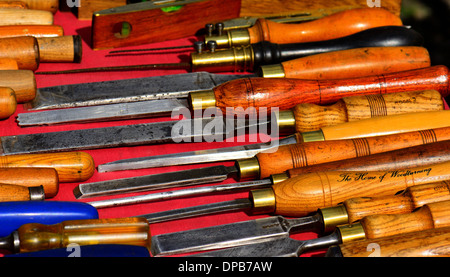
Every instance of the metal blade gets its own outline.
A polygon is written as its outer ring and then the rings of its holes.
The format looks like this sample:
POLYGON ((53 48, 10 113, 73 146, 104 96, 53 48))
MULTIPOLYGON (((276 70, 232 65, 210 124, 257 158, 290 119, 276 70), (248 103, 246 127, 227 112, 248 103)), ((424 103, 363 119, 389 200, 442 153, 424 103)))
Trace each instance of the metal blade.
POLYGON ((76 108, 53 110, 18 114, 17 121, 19 126, 51 125, 55 124, 74 123, 81 123, 105 121, 131 119, 168 116, 173 112, 185 108, 189 107, 186 99, 166 99, 164 100, 157 100, 115 104, 76 108))
POLYGON ((237 173, 237 168, 233 166, 229 167, 221 166, 213 166, 215 167, 210 167, 180 171, 142 176, 89 183, 83 183, 78 185, 73 192, 76 198, 86 198, 96 196, 112 195, 114 194, 130 192, 136 192, 177 187, 200 184, 214 182, 221 182, 237 173))
POLYGON ((209 90, 221 84, 231 80, 252 76, 253 75, 213 74, 206 72, 197 72, 193 73, 179 74, 151 77, 86 83, 39 88, 35 98, 30 104, 26 107, 33 110, 52 109, 121 103, 172 98, 187 98, 189 92, 209 90))
POLYGON ((154 256, 164 256, 185 253, 232 247, 262 242, 288 237, 293 232, 321 231, 321 216, 317 214, 312 216, 295 219, 287 219, 280 216, 276 216, 234 223, 198 229, 172 233, 153 236, 152 241, 151 251, 154 256))
POLYGON ((100 172, 108 172, 124 170, 149 168, 169 166, 223 161, 243 159, 250 158, 263 151, 276 148, 281 145, 293 144, 298 143, 294 134, 285 138, 269 143, 263 143, 248 145, 213 149, 172 154, 125 159, 99 165, 97 170, 100 172))

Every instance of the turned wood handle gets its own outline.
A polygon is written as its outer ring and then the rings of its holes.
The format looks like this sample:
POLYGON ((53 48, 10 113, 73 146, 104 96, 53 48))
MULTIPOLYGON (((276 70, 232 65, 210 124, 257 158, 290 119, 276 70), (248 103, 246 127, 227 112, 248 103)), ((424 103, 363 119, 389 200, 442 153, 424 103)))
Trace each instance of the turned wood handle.
POLYGON ((35 76, 33 71, 29 70, 0 70, 0 87, 8 87, 14 90, 16 97, 17 103, 25 103, 33 100, 36 96, 37 88, 35 76))
POLYGON ((423 206, 411 213, 401 214, 384 214, 372 215, 365 217, 360 221, 365 231, 366 238, 377 238, 391 236, 403 233, 428 230, 434 228, 450 227, 450 201, 443 201, 428 204, 423 206))
POLYGON ((4 38, 0 38, 0 58, 12 58, 16 60, 18 64, 19 69, 36 71, 38 69, 40 60, 39 46, 36 38, 23 36, 23 37, 4 38))
MULTIPOLYGON (((55 14, 59 7, 59 1, 57 0, 21 0, 19 1, 25 3, 27 8, 29 9, 36 10, 40 10, 49 11, 55 14)), ((6 2, 9 0, 0 0, 0 2, 6 2)))
POLYGON ((415 209, 431 203, 445 201, 450 201, 450 181, 443 181, 441 182, 420 185, 409 187, 404 191, 395 195, 379 197, 359 197, 349 199, 343 202, 349 217, 349 223, 352 223, 370 215, 383 214, 404 214, 413 212, 415 209))
POLYGON ((16 97, 14 92, 11 88, 1 87, 0 88, 0 120, 8 118, 15 113, 17 106, 17 102, 16 97))
POLYGON ((295 106, 293 110, 295 118, 297 132, 305 132, 318 130, 323 127, 336 125, 342 123, 383 116, 415 112, 436 111, 445 109, 444 102, 439 92, 434 90, 403 92, 380 95, 365 95, 345 97, 334 104, 330 105, 319 105, 306 103, 295 106))
POLYGON ((0 156, 0 168, 29 167, 35 167, 54 168, 58 172, 59 182, 75 182, 84 181, 90 178, 94 174, 95 166, 92 156, 84 152, 66 152, 64 153, 32 154, 24 154, 5 156, 0 156))
POLYGON ((302 174, 325 171, 380 171, 391 170, 410 167, 418 167, 443 162, 450 161, 450 140, 447 140, 439 142, 425 144, 382 153, 369 155, 367 156, 329 162, 291 169, 286 172, 288 177, 293 177, 302 174))
POLYGON ((422 231, 412 232, 388 237, 373 239, 369 239, 347 242, 338 246, 331 247, 327 253, 327 257, 334 257, 333 253, 339 253, 336 257, 450 257, 450 228, 439 228, 422 231))
POLYGON ((255 107, 256 111, 260 107, 276 107, 280 110, 286 110, 294 108, 297 105, 302 103, 323 104, 332 104, 344 97, 359 95, 386 94, 388 93, 427 90, 438 90, 444 98, 449 95, 449 88, 448 68, 445 66, 432 66, 426 68, 410 70, 392 73, 354 78, 330 80, 311 80, 284 78, 263 78, 257 77, 240 79, 227 82, 214 88, 214 94, 217 106, 226 114, 226 107, 241 107, 245 110, 249 107, 255 107))
POLYGON ((305 216, 322 208, 335 206, 348 199, 355 197, 378 197, 386 195, 392 195, 411 186, 443 181, 450 179, 450 162, 445 162, 424 167, 419 167, 402 169, 391 171, 362 171, 348 172, 344 171, 320 172, 300 175, 275 184, 272 186, 275 196, 276 205, 275 209, 275 213, 279 215, 299 217, 305 216))
POLYGON ((54 18, 52 13, 48 11, 29 9, 15 9, 5 8, 0 10, 0 25, 53 25, 54 21, 54 18))
POLYGON ((0 70, 19 70, 18 65, 16 60, 11 58, 0 58, 0 70))
POLYGON ((256 155, 259 163, 260 171, 260 178, 266 178, 274 174, 278 174, 294 168, 299 168, 317 164, 366 156, 410 147, 450 139, 450 128, 438 128, 421 131, 403 132, 395 134, 380 136, 360 137, 362 138, 310 142, 279 146, 276 152, 268 153, 260 153, 256 155))
POLYGON ((339 79, 383 74, 422 68, 430 66, 430 59, 429 54, 426 48, 414 46, 404 47, 374 47, 350 49, 319 54, 288 61, 281 63, 286 78, 311 79, 339 79))
POLYGON ((46 198, 51 198, 56 196, 59 190, 59 179, 57 171, 53 168, 24 167, 22 168, 0 168, 0 183, 15 185, 25 187, 36 187, 43 186, 46 198))
POLYGON ((37 38, 40 54, 40 62, 81 62, 82 54, 82 45, 80 36, 76 35, 77 36, 69 36, 49 37, 37 38))
POLYGON ((30 191, 28 187, 25 187, 16 185, 6 184, 1 184, 0 182, 0 202, 21 201, 30 201, 31 199, 30 191))
POLYGON ((327 40, 347 36, 366 29, 382 26, 399 26, 403 24, 399 17, 384 9, 380 8, 361 8, 359 9, 353 9, 335 13, 330 15, 313 21, 296 24, 277 23, 266 19, 258 19, 254 25, 248 29, 250 39, 250 43, 256 43, 262 41, 268 41, 281 44, 301 42, 305 42, 327 40))
POLYGON ((23 36, 32 36, 37 38, 46 37, 58 37, 64 35, 64 31, 62 27, 58 25, 14 25, 12 26, 0 26, 0 38, 16 37, 23 36))
POLYGON ((21 9, 28 9, 28 5, 24 2, 20 1, 14 1, 4 0, 0 0, 0 9, 6 8, 21 9))

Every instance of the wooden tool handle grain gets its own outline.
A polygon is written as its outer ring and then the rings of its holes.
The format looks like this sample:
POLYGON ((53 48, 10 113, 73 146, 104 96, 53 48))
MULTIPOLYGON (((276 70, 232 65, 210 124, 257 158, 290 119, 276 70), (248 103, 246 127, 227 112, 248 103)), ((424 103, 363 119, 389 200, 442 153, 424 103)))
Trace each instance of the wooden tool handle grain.
POLYGON ((16 97, 14 92, 11 88, 1 87, 0 88, 0 119, 4 119, 8 118, 15 113, 17 106, 17 102, 16 97))
POLYGON ((45 37, 37 39, 39 47, 40 55, 40 62, 81 62, 82 52, 82 47, 81 40, 80 36, 61 36, 57 37, 45 37))
POLYGON ((254 26, 248 29, 250 37, 250 43, 256 43, 262 41, 268 41, 282 44, 300 42, 305 42, 327 40, 347 36, 366 29, 382 26, 394 25, 398 26, 402 25, 401 19, 397 16, 382 8, 362 8, 360 9, 353 9, 340 12, 313 21, 296 24, 290 24, 278 23, 264 19, 258 19, 254 26))
POLYGON ((16 60, 11 58, 0 58, 0 70, 19 70, 18 65, 16 60))
POLYGON ((36 38, 28 36, 24 36, 22 37, 4 38, 0 38, 0 58, 12 58, 16 60, 18 64, 19 69, 36 71, 38 69, 40 61, 40 55, 38 42, 36 38))
POLYGON ((48 11, 41 10, 27 9, 15 9, 5 8, 0 10, 0 25, 53 25, 54 21, 54 18, 52 13, 48 11))
MULTIPOLYGON (((38 10, 49 11, 55 14, 59 7, 59 1, 57 0, 22 0, 20 1, 26 3, 27 7, 30 9, 34 10, 38 10)), ((6 0, 2 0, 0 1, 4 1, 6 0)))
POLYGON ((56 169, 52 168, 22 167, 24 168, 0 168, 0 183, 8 184, 26 187, 34 187, 43 186, 45 193, 46 198, 51 198, 56 196, 59 190, 59 178, 56 169))
POLYGON ((30 199, 30 193, 28 188, 26 187, 16 185, 4 184, 0 183, 0 202, 21 201, 29 201, 30 199))
POLYGON ((64 35, 64 31, 62 27, 58 25, 10 25, 8 26, 0 26, 0 38, 16 37, 23 36, 32 36, 37 38, 46 37, 58 37, 64 35))
POLYGON ((355 197, 376 197, 388 195, 393 195, 399 191, 403 190, 410 186, 436 182, 445 181, 450 179, 450 162, 445 162, 424 167, 410 168, 391 171, 384 171, 370 172, 372 171, 354 172, 339 171, 329 172, 320 172, 300 175, 282 182, 273 185, 276 201, 276 207, 275 212, 280 215, 289 216, 304 216, 315 211, 320 208, 330 207, 335 206, 348 199, 355 197))
POLYGON ((35 76, 33 71, 29 70, 0 70, 0 87, 8 87, 14 90, 16 97, 17 103, 25 103, 33 100, 36 96, 37 88, 35 76))

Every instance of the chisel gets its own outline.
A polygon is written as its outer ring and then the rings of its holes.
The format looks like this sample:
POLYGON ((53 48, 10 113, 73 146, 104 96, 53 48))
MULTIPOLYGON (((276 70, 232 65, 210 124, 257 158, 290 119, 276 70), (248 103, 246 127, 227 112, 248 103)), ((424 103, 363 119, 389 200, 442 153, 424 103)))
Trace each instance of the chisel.
POLYGON ((372 215, 362 218, 358 223, 354 223, 347 225, 337 226, 335 231, 332 234, 314 239, 304 241, 300 241, 287 237, 260 243, 252 244, 197 254, 191 256, 228 257, 296 257, 310 250, 326 248, 332 246, 358 240, 390 237, 395 235, 428 230, 436 228, 450 227, 450 219, 448 213, 450 201, 443 201, 425 205, 411 213, 395 215, 384 214, 372 215))
MULTIPOLYGON (((38 187, 42 187, 44 191, 46 198, 52 198, 56 196, 59 190, 59 180, 57 172, 54 168, 0 168, 0 183, 4 184, 17 186, 25 188, 38 187)), ((7 199, 6 195, 4 198, 7 199)))
MULTIPOLYGON (((414 112, 440 110, 444 110, 444 103, 440 94, 436 91, 414 91, 388 94, 376 96, 368 95, 345 97, 341 99, 334 104, 321 106, 307 103, 297 105, 292 111, 294 115, 289 117, 296 119, 296 132, 307 132, 316 131, 323 127, 337 125, 337 124, 382 116, 414 112)), ((146 168, 198 163, 223 161, 231 158, 232 160, 249 158, 261 151, 265 150, 264 144, 254 144, 250 145, 188 152, 135 158, 115 161, 97 166, 99 172, 107 172, 121 170, 146 168)), ((24 115, 19 114, 18 119, 20 125, 24 124, 21 119, 24 115)), ((30 114, 30 121, 36 118, 34 114, 30 114)), ((280 144, 284 144, 285 140, 281 139, 280 144)), ((295 143, 297 140, 290 140, 295 143)))
POLYGON ((203 186, 191 188, 144 194, 133 196, 93 201, 88 203, 97 208, 97 209, 125 205, 145 203, 187 197, 192 197, 217 193, 222 193, 244 191, 248 191, 253 189, 269 187, 274 184, 288 179, 301 174, 315 172, 330 170, 337 171, 385 171, 413 167, 421 167, 432 164, 450 161, 450 141, 446 140, 441 142, 431 143, 367 156, 324 163, 311 166, 307 166, 289 170, 285 173, 275 174, 266 179, 261 180, 209 186, 203 186))
MULTIPOLYGON (((450 127, 416 131, 398 130, 386 135, 377 134, 373 131, 372 136, 367 137, 334 139, 322 141, 313 141, 305 143, 290 144, 273 148, 257 154, 255 157, 235 161, 234 165, 228 166, 221 165, 150 175, 146 175, 120 179, 80 184, 73 190, 76 198, 92 196, 106 195, 129 192, 150 190, 193 185, 223 181, 230 177, 239 180, 247 180, 264 179, 274 174, 278 174, 293 168, 358 157, 395 150, 448 139, 450 127)), ((384 129, 369 124, 370 128, 384 129)), ((388 122, 393 123, 392 117, 388 122)))
POLYGON ((7 236, 24 224, 30 223, 53 224, 59 223, 66 220, 89 219, 98 219, 98 212, 95 208, 88 204, 80 202, 58 201, 14 201, 12 202, 0 202, 0 220, 2 223, 0 226, 0 236, 7 236))
POLYGON ((153 223, 228 211, 250 211, 255 214, 264 213, 293 217, 305 216, 319 209, 334 206, 348 199, 355 197, 392 195, 410 186, 441 181, 449 180, 449 161, 437 164, 429 165, 424 167, 406 168, 390 171, 357 171, 349 172, 343 171, 323 172, 304 174, 274 184, 270 187, 252 190, 248 193, 250 197, 222 202, 165 211, 139 216, 144 217, 151 223, 153 223))
POLYGON ((8 118, 13 115, 16 111, 17 106, 17 102, 15 92, 11 88, 5 87, 0 87, 0 119, 4 119, 8 118))
POLYGON ((36 223, 30 223, 22 225, 8 236, 0 239, 0 248, 5 249, 13 253, 20 253, 67 247, 70 244, 86 245, 99 244, 120 244, 141 246, 149 248, 150 240, 149 224, 144 218, 134 218, 89 219, 71 220, 63 221, 59 223, 51 225, 47 225, 36 223))
MULTIPOLYGON (((428 53, 426 49, 421 47, 374 47, 372 48, 362 48, 347 50, 315 55, 295 60, 283 65, 285 69, 283 69, 290 77, 310 79, 330 79, 365 76, 379 74, 402 71, 410 69, 424 68, 430 65, 430 61, 428 53), (332 67, 328 66, 331 64, 335 65, 332 67)), ((73 109, 64 109, 31 113, 22 113, 18 115, 18 126, 48 125, 70 123, 78 123, 98 121, 119 120, 146 117, 150 114, 152 116, 158 115, 157 109, 163 109, 163 113, 168 113, 178 106, 168 107, 161 107, 160 102, 146 101, 140 102, 105 105, 93 107, 85 107, 73 109)))
POLYGON ((446 227, 436 228, 427 230, 412 232, 381 238, 360 240, 332 246, 328 248, 325 257, 410 257, 414 258, 421 257, 450 257, 450 228, 446 227))
POLYGON ((450 200, 450 189, 448 181, 414 186, 409 187, 400 194, 377 197, 358 197, 345 200, 342 204, 327 208, 321 208, 315 213, 306 217, 288 219, 281 216, 275 216, 234 223, 165 234, 156 235, 152 237, 152 246, 151 251, 153 256, 163 256, 237 246, 287 237, 295 233, 314 232, 322 235, 333 232, 337 226, 356 222, 367 216, 379 214, 404 214, 413 212, 414 210, 427 204, 450 200))

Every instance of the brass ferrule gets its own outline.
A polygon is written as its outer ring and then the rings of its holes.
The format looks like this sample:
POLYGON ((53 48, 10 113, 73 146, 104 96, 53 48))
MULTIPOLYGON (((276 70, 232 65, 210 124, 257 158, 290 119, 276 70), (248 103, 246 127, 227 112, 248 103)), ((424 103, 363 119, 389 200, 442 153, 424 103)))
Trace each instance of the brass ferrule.
POLYGON ((209 41, 216 41, 218 49, 219 48, 229 48, 238 46, 249 45, 250 43, 250 37, 249 33, 247 29, 237 29, 235 30, 230 30, 221 35, 217 35, 207 36, 205 39, 205 44, 208 44, 209 41))
POLYGON ((316 130, 318 131, 302 132, 301 134, 302 142, 307 142, 320 141, 324 141, 325 139, 323 132, 320 130, 316 130))
POLYGON ((239 160, 236 161, 236 165, 239 171, 239 180, 250 179, 259 179, 260 173, 260 168, 259 163, 256 157, 255 157, 247 159, 239 160))
POLYGON ((338 225, 348 224, 348 214, 346 208, 342 205, 338 205, 340 206, 330 207, 319 209, 320 214, 321 213, 324 225, 324 232, 327 233, 334 231, 335 229, 338 225))
POLYGON ((272 65, 265 65, 260 67, 260 71, 261 77, 268 78, 284 78, 286 77, 283 66, 280 64, 276 64, 272 65))
POLYGON ((192 71, 223 72, 236 72, 253 71, 254 63, 254 55, 252 47, 249 44, 248 46, 229 48, 231 49, 221 49, 211 52, 212 51, 207 51, 199 53, 192 53, 191 55, 192 71))
POLYGON ((281 173, 279 174, 275 174, 271 175, 271 179, 273 184, 276 184, 284 181, 290 178, 288 176, 286 173, 281 173))
POLYGON ((276 212, 275 211, 276 204, 274 191, 270 188, 266 188, 268 189, 261 189, 253 190, 250 192, 252 201, 253 201, 253 210, 252 212, 256 214, 263 214, 276 212))
POLYGON ((277 124, 279 131, 280 134, 290 134, 295 132, 296 130, 296 122, 294 112, 291 110, 282 110, 284 111, 279 111, 277 118, 277 124))
POLYGON ((359 223, 355 223, 353 224, 340 226, 336 227, 338 228, 341 235, 342 244, 343 243, 344 243, 357 240, 364 239, 366 238, 365 233, 363 226, 359 223))
POLYGON ((191 92, 189 95, 189 102, 191 106, 192 110, 202 110, 213 107, 216 107, 216 102, 215 95, 213 90, 206 90, 208 91, 203 91, 191 92))

